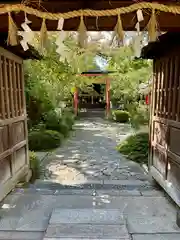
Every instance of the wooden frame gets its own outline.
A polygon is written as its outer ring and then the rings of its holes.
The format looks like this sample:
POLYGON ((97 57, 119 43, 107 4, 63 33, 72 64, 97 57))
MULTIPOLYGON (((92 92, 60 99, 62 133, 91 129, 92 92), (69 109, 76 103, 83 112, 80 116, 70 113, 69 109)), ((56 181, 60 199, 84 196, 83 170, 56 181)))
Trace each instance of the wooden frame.
POLYGON ((17 183, 22 178, 29 174, 29 165, 27 137, 28 136, 27 129, 27 123, 26 108, 24 90, 24 81, 23 64, 23 60, 17 56, 10 52, 0 47, 0 190, 0 200, 2 200, 7 194, 17 183))
POLYGON ((154 60, 154 77, 152 93, 151 118, 150 131, 150 150, 149 167, 151 175, 153 176, 174 200, 180 207, 180 146, 179 148, 180 140, 180 57, 178 54, 179 47, 176 51, 172 51, 159 58, 154 60))

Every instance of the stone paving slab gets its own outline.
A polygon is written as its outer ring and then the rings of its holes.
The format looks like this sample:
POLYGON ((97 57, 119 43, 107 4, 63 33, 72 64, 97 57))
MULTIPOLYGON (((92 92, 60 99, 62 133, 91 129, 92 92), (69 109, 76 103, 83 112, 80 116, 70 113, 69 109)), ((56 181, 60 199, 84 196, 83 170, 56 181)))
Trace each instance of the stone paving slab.
POLYGON ((107 185, 115 185, 126 186, 130 186, 128 185, 133 186, 139 186, 137 187, 147 185, 151 185, 149 181, 133 180, 104 180, 104 184, 107 185))
POLYGON ((49 225, 49 226, 46 233, 45 238, 86 238, 86 237, 98 239, 99 238, 106 238, 117 239, 115 238, 122 239, 126 239, 130 240, 129 235, 127 229, 125 225, 100 225, 80 224, 63 224, 59 225, 49 225))
MULTIPOLYGON (((35 188, 29 188, 25 189, 21 188, 17 188, 13 190, 13 194, 21 194, 22 196, 22 193, 31 194, 50 195, 57 195, 55 196, 62 195, 69 195, 94 196, 94 189, 71 189, 73 188, 68 189, 64 189, 58 190, 54 189, 54 190, 47 189, 41 188, 43 189, 35 188)), ((117 190, 113 189, 111 190, 96 190, 96 195, 101 196, 101 195, 118 196, 141 196, 143 195, 140 191, 136 190, 117 190)), ((147 196, 149 196, 148 193, 147 196)))
POLYGON ((57 208, 53 210, 49 223, 52 224, 79 224, 99 224, 104 225, 102 224, 116 225, 114 224, 120 225, 125 224, 125 221, 120 210, 112 209, 61 209, 57 208))
POLYGON ((75 189, 67 189, 65 190, 56 190, 55 195, 85 195, 94 196, 94 194, 97 196, 107 195, 110 196, 141 196, 141 195, 140 191, 136 190, 128 191, 130 190, 115 190, 113 189, 109 191, 107 190, 96 190, 95 192, 97 193, 94 193, 94 190, 93 189, 89 190, 85 189, 80 190, 82 189, 73 190, 75 189))
POLYGON ((134 235, 132 236, 132 240, 180 240, 180 234, 144 234, 140 235, 134 235))
POLYGON ((167 233, 180 233, 180 228, 177 227, 176 222, 175 216, 171 217, 172 218, 166 217, 143 217, 145 218, 141 217, 142 218, 132 216, 130 218, 129 216, 127 223, 128 229, 131 234, 137 233, 138 234, 145 234, 152 233, 150 234, 167 233))
POLYGON ((146 191, 141 191, 142 196, 147 196, 145 197, 150 196, 150 197, 154 196, 159 197, 157 196, 161 197, 165 197, 165 193, 162 189, 161 191, 159 190, 160 191, 156 190, 150 190, 146 191))
MULTIPOLYGON (((82 237, 76 238, 78 237, 72 238, 68 238, 64 237, 66 238, 45 238, 42 240, 89 240, 94 239, 99 240, 103 239, 104 240, 119 240, 119 238, 105 238, 107 237, 96 238, 90 237, 92 238, 83 238, 85 237, 81 238, 82 237)), ((129 236, 128 238, 121 238, 121 240, 130 240, 129 236)))
MULTIPOLYGON (((92 238, 94 237, 88 238, 80 238, 82 237, 78 238, 74 237, 76 238, 45 238, 42 240, 89 240, 94 239, 99 240, 103 239, 104 240, 119 240, 119 238, 105 238, 107 237, 103 238, 105 237, 97 238, 92 238)), ((121 238, 121 240, 130 240, 130 238, 121 238)))
POLYGON ((30 231, 34 232, 41 231, 45 231, 47 228, 49 221, 49 217, 43 215, 43 213, 40 214, 39 215, 37 211, 36 216, 36 217, 31 214, 21 217, 22 216, 14 216, 16 217, 11 216, 5 217, 0 220, 0 231, 16 231, 14 230, 21 231, 30 231))
POLYGON ((13 231, 0 231, 0 240, 42 240, 44 235, 44 232, 29 232, 13 231))
MULTIPOLYGON (((73 188, 68 189, 64 189, 56 190, 57 189, 52 190, 48 189, 30 188, 25 189, 21 188, 17 188, 13 190, 13 194, 21 194, 22 196, 22 193, 31 194, 50 195, 57 195, 55 196, 62 195, 70 195, 93 196, 94 192, 94 189, 71 189, 73 188)), ((136 190, 119 190, 113 189, 111 190, 96 190, 96 195, 101 196, 101 195, 118 196, 141 196, 143 195, 140 191, 136 190)))
POLYGON ((34 187, 40 189, 48 189, 54 191, 66 189, 88 189, 107 190, 129 190, 127 191, 134 190, 143 191, 149 189, 149 190, 153 190, 154 188, 148 181, 132 180, 93 180, 95 181, 90 180, 81 184, 69 185, 65 185, 55 182, 49 181, 45 181, 39 180, 35 183, 34 187))
MULTIPOLYGON (((127 216, 143 216, 148 218, 150 216, 155 216, 171 218, 176 216, 176 209, 166 198, 162 197, 125 196, 111 196, 107 194, 98 195, 94 196, 83 196, 79 195, 78 197, 75 195, 51 195, 29 194, 11 194, 6 198, 2 204, 8 206, 8 208, 0 210, 1 217, 0 222, 0 230, 4 230, 4 225, 10 217, 14 225, 23 218, 26 224, 33 222, 41 222, 41 219, 45 218, 49 218, 54 208, 61 208, 68 209, 66 208, 77 209, 93 208, 100 209, 118 209, 122 212, 125 207, 124 213, 127 216), (38 219, 36 218, 38 213, 38 219)), ((8 223, 9 229, 6 230, 12 230, 16 227, 10 227, 8 223)))

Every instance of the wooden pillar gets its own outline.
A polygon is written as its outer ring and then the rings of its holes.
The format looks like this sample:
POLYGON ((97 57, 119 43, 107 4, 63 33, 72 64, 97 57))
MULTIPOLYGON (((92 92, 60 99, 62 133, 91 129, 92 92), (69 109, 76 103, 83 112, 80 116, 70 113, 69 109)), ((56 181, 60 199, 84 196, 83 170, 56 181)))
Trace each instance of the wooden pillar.
POLYGON ((110 80, 108 77, 106 80, 106 116, 108 119, 110 112, 110 80))
POLYGON ((78 90, 75 86, 74 97, 74 113, 76 117, 78 114, 78 90))

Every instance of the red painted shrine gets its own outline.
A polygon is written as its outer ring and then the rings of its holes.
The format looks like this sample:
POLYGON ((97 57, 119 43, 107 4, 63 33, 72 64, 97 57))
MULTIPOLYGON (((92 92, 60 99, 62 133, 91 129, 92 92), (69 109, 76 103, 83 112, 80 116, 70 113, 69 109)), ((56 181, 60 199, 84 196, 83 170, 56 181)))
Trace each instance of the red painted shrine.
POLYGON ((77 87, 75 88, 74 95, 74 111, 76 116, 83 111, 87 111, 90 110, 92 114, 93 110, 97 110, 96 111, 98 110, 102 112, 107 117, 109 116, 110 112, 110 82, 111 80, 109 74, 113 72, 107 71, 101 71, 97 70, 99 71, 93 71, 85 72, 81 73, 81 76, 84 76, 92 78, 91 85, 87 86, 85 90, 84 88, 83 91, 77 87))

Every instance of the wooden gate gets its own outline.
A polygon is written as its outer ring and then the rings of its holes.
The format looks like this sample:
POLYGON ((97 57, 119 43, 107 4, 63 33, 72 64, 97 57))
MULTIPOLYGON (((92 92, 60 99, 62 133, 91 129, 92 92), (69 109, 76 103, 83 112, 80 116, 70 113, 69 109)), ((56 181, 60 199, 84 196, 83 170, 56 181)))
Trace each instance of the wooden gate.
POLYGON ((150 171, 152 175, 162 186, 175 201, 180 206, 180 56, 178 56, 179 50, 175 49, 177 50, 165 56, 154 60, 154 75, 152 93, 151 118, 150 131, 150 145, 151 143, 150 152, 149 163, 150 171))
POLYGON ((23 60, 10 52, 0 47, 0 200, 12 189, 20 178, 28 174, 29 167, 28 159, 27 138, 26 109, 24 93, 24 83, 23 64, 23 60))

